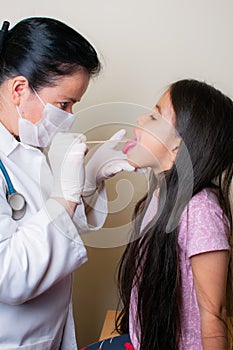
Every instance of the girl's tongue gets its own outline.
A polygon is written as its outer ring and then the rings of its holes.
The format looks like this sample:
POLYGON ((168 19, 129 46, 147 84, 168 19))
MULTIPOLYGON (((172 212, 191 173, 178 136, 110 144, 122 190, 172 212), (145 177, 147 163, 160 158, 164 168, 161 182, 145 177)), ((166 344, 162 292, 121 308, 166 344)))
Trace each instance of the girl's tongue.
POLYGON ((137 142, 137 140, 135 137, 134 139, 127 141, 124 145, 122 149, 122 152, 126 154, 127 154, 129 150, 136 146, 137 142))

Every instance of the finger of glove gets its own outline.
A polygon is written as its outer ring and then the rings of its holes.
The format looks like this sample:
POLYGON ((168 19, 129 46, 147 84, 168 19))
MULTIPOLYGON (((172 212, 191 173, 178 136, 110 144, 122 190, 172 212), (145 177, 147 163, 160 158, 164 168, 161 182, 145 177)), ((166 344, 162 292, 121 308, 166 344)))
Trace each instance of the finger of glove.
MULTIPOLYGON (((135 170, 135 168, 129 164, 127 160, 122 159, 122 160, 117 159, 114 163, 114 159, 112 163, 113 164, 109 164, 109 167, 115 168, 114 167, 118 168, 118 166, 122 170, 130 172, 135 170)), ((108 167, 107 165, 106 169, 108 167)))
POLYGON ((123 170, 122 169, 120 166, 109 166, 107 167, 102 169, 100 173, 99 173, 97 177, 97 181, 101 182, 102 181, 104 180, 112 177, 123 170))
POLYGON ((126 132, 126 130, 124 129, 122 129, 118 131, 113 135, 111 136, 109 140, 120 140, 125 136, 126 132))
MULTIPOLYGON (((61 167, 61 176, 63 180, 66 179, 70 179, 70 184, 71 184, 77 180, 77 184, 79 183, 80 185, 80 180, 78 180, 84 176, 80 176, 85 172, 84 167, 84 158, 87 147, 85 144, 81 143, 82 144, 74 145, 72 149, 65 157, 61 167)), ((84 186, 84 182, 83 180, 83 184, 84 186)))
POLYGON ((86 144, 82 143, 73 143, 70 147, 65 154, 61 153, 58 155, 52 158, 50 162, 54 178, 59 178, 61 173, 61 171, 66 173, 70 173, 70 177, 71 176, 73 175, 71 174, 77 170, 75 169, 84 163, 84 158, 87 148, 86 144))
POLYGON ((86 139, 85 135, 81 134, 73 133, 58 133, 54 137, 48 153, 49 158, 53 156, 58 156, 62 154, 65 154, 74 141, 77 143, 80 143, 86 140, 86 139))
POLYGON ((122 170, 129 172, 131 172, 135 171, 135 167, 131 166, 128 162, 125 162, 122 166, 122 170))
POLYGON ((97 176, 98 181, 101 181, 107 178, 111 177, 120 172, 124 170, 125 171, 131 172, 135 170, 136 169, 132 166, 126 161, 118 161, 106 165, 100 170, 97 176))
POLYGON ((75 140, 79 140, 79 142, 85 142, 86 140, 86 136, 80 133, 71 133, 67 132, 65 133, 57 133, 53 139, 52 144, 52 145, 55 143, 63 144, 61 143, 67 144, 71 143, 75 140))
POLYGON ((89 178, 90 182, 93 182, 94 184, 96 175, 100 172, 102 168, 112 164, 127 159, 127 155, 118 150, 110 149, 109 148, 101 151, 104 151, 100 153, 100 149, 97 150, 92 156, 88 162, 86 166, 87 174, 88 180, 89 178))
POLYGON ((108 160, 112 160, 114 158, 118 157, 122 158, 126 158, 126 155, 124 154, 120 151, 116 149, 115 149, 118 143, 123 137, 125 135, 126 131, 125 129, 121 129, 102 145, 97 149, 88 162, 87 165, 89 169, 96 168, 97 165, 104 160, 104 161, 108 160))
POLYGON ((108 170, 106 169, 111 169, 112 172, 116 171, 117 172, 124 170, 125 171, 131 172, 135 170, 135 168, 129 164, 127 160, 121 160, 123 161, 119 161, 113 162, 114 163, 108 165, 105 169, 108 170))
MULTIPOLYGON (((116 163, 121 161, 125 161, 127 158, 126 154, 125 154, 118 150, 113 149, 109 145, 107 141, 106 143, 97 150, 92 156, 88 162, 86 166, 86 175, 89 185, 85 187, 95 188, 104 178, 108 178, 110 176, 100 175, 103 168, 108 167, 108 165, 116 164, 116 163)), ((118 143, 118 140, 115 142, 118 143)))
POLYGON ((147 173, 147 172, 149 168, 145 167, 143 168, 139 168, 135 169, 135 172, 138 173, 143 173, 143 174, 147 173))
POLYGON ((66 159, 67 157, 72 158, 72 157, 76 159, 83 158, 88 149, 87 145, 86 144, 82 142, 80 143, 75 140, 70 146, 67 151, 65 155, 66 159))
POLYGON ((106 143, 101 147, 105 146, 109 147, 109 143, 111 147, 111 148, 115 148, 119 142, 124 137, 126 133, 126 130, 124 129, 122 129, 120 130, 110 137, 110 139, 106 141, 106 143), (111 142, 108 142, 109 141, 111 142))
POLYGON ((99 149, 97 149, 92 157, 92 161, 94 161, 94 159, 100 157, 104 157, 106 160, 106 156, 108 157, 112 157, 112 154, 115 155, 115 153, 120 152, 117 150, 115 150, 116 147, 121 139, 121 138, 117 139, 111 139, 104 141, 106 142, 97 148, 99 149))

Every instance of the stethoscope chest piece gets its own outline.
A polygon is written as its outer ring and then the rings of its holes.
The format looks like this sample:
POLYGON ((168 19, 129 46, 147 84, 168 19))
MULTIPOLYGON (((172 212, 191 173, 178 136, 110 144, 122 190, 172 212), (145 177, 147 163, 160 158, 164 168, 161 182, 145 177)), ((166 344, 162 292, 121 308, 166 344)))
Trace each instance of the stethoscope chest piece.
POLYGON ((22 218, 25 214, 26 208, 26 203, 24 197, 20 193, 16 192, 12 193, 14 194, 9 194, 7 199, 9 204, 12 209, 12 218, 16 220, 18 220, 22 218))
POLYGON ((22 218, 25 214, 26 210, 26 202, 24 196, 16 191, 14 188, 8 173, 0 158, 0 169, 2 172, 7 184, 8 192, 7 196, 7 200, 12 210, 12 217, 14 220, 18 220, 22 218))

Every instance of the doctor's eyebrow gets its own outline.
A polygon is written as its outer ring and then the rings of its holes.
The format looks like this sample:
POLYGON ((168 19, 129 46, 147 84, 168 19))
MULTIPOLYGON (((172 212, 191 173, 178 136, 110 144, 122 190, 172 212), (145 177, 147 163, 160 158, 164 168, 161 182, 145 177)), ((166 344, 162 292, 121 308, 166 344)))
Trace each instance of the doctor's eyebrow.
POLYGON ((64 98, 64 99, 69 101, 73 103, 81 102, 79 101, 82 99, 75 100, 77 99, 70 98, 66 97, 68 98, 64 98))
POLYGON ((81 100, 81 98, 76 99, 74 96, 72 97, 68 95, 64 94, 62 94, 58 96, 58 99, 61 100, 68 101, 73 103, 80 102, 81 100))

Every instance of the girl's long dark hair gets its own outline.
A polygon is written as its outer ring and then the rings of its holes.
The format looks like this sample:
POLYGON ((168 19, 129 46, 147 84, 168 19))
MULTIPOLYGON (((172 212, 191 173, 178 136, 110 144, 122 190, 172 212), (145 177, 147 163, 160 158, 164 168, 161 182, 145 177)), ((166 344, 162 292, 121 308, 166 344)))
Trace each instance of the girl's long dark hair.
POLYGON ((79 33, 67 25, 55 19, 44 17, 33 17, 22 20, 6 33, 1 33, 0 72, 0 85, 7 79, 14 76, 21 75, 26 77, 30 86, 33 86, 37 91, 41 88, 47 86, 53 86, 57 78, 63 76, 73 74, 82 68, 86 69, 90 76, 97 74, 100 69, 100 63, 96 52, 93 46, 79 33))
POLYGON ((176 116, 176 127, 182 139, 174 166, 164 174, 160 187, 160 193, 158 205, 158 212, 150 224, 140 233, 140 227, 143 217, 156 185, 155 181, 147 196, 140 201, 135 209, 133 234, 132 241, 127 247, 121 261, 118 275, 120 296, 123 304, 123 308, 117 321, 117 329, 121 334, 129 332, 129 311, 131 292, 134 283, 138 288, 138 299, 137 312, 141 329, 140 350, 173 350, 178 349, 181 329, 181 318, 182 308, 180 270, 178 248, 178 231, 177 227, 181 214, 191 197, 207 187, 214 187, 214 180, 218 179, 218 184, 220 196, 220 205, 230 221, 232 235, 232 217, 229 199, 230 185, 233 174, 233 102, 219 91, 203 82, 192 80, 181 80, 171 85, 169 89, 171 100, 176 116))

